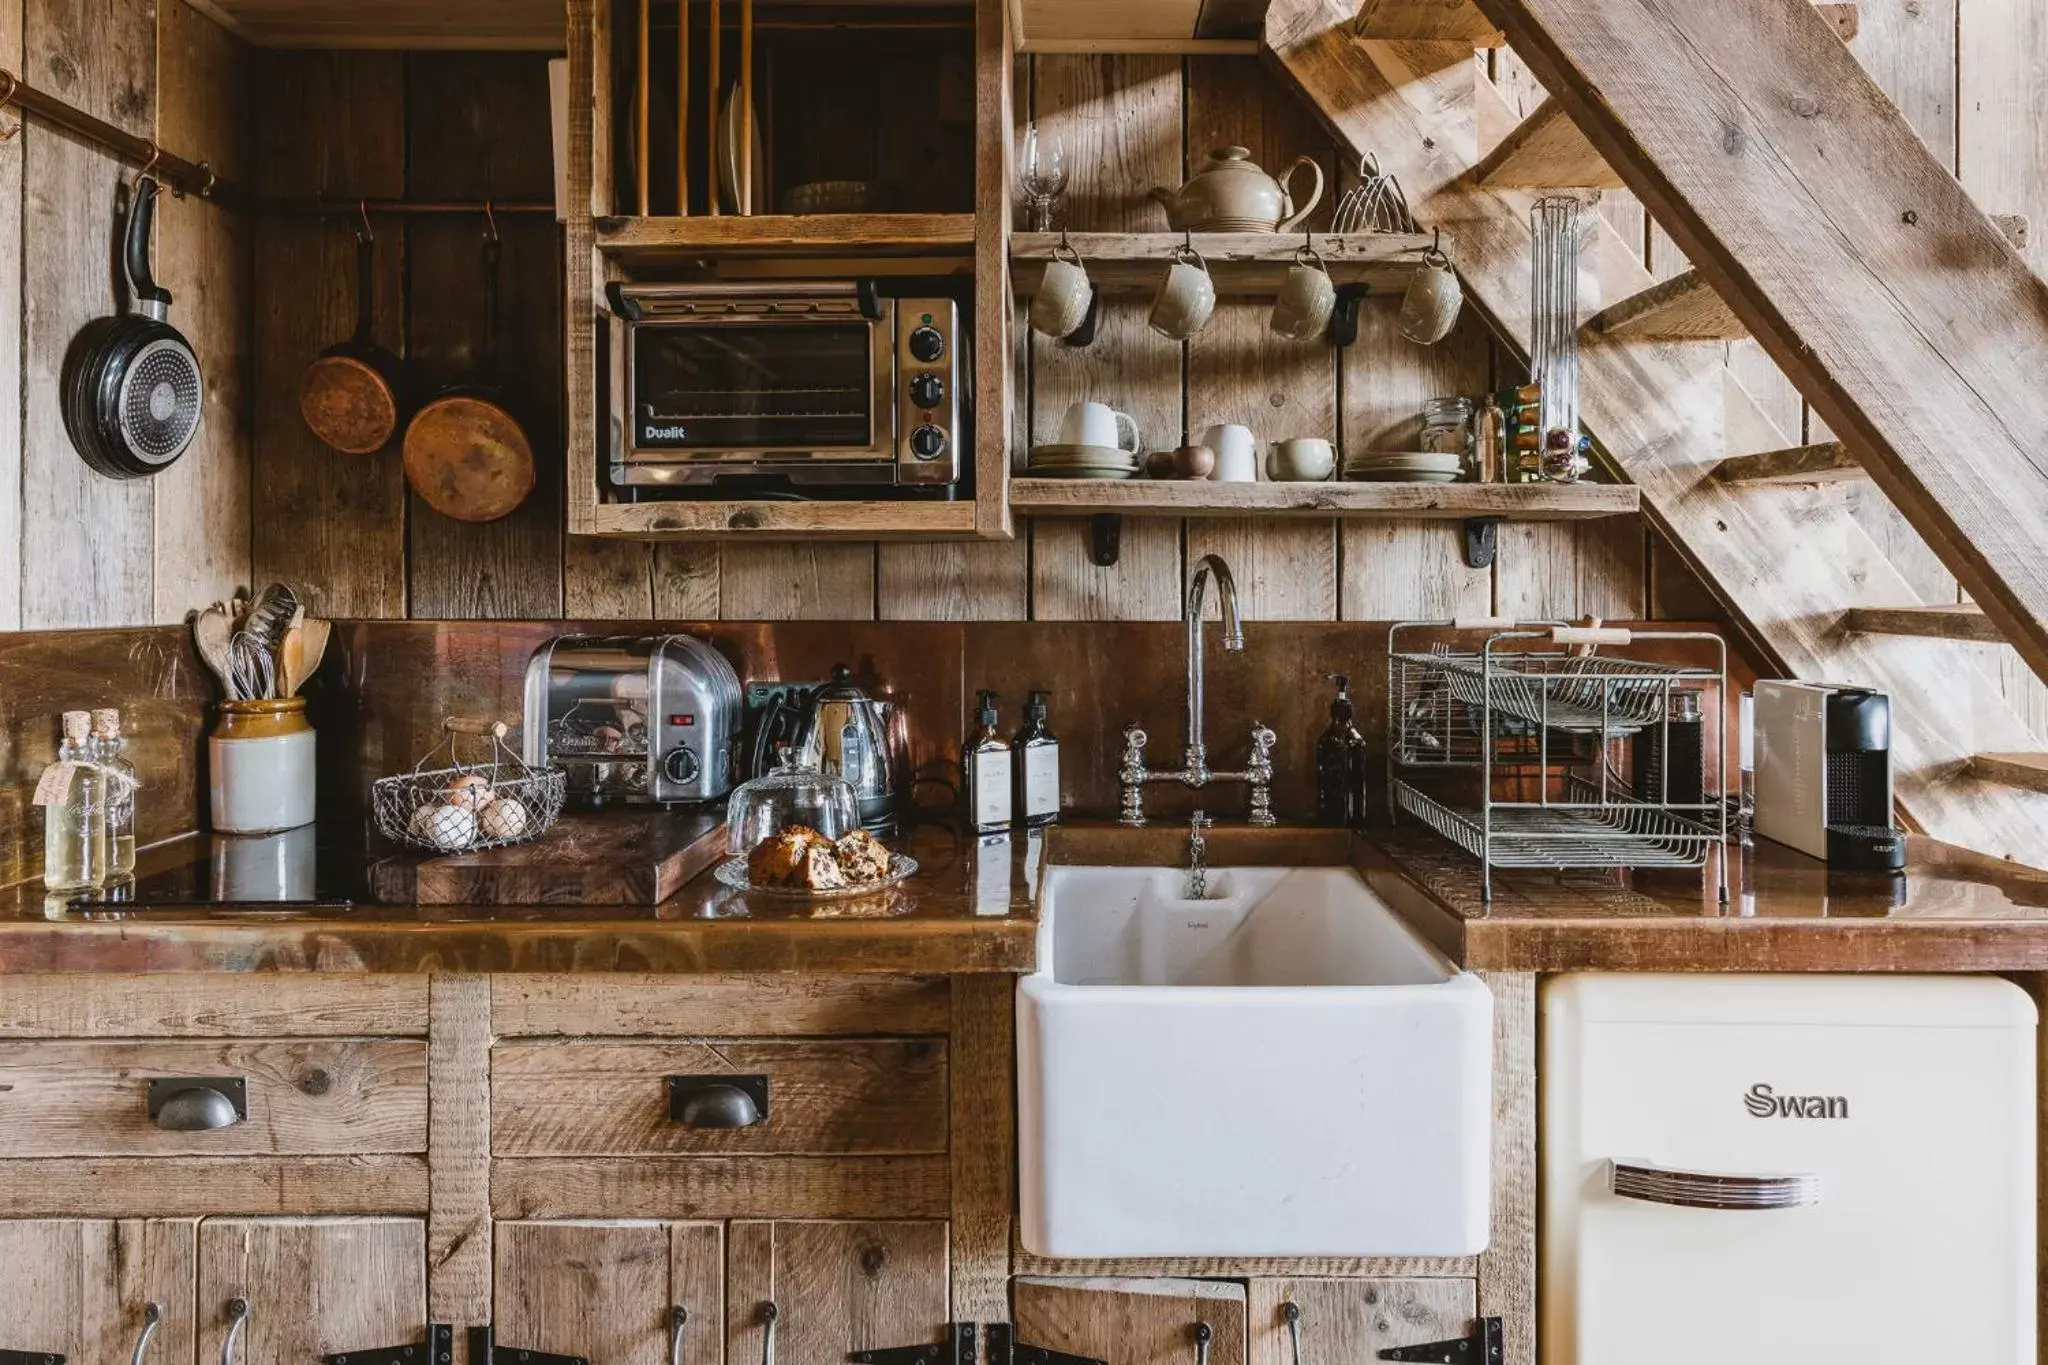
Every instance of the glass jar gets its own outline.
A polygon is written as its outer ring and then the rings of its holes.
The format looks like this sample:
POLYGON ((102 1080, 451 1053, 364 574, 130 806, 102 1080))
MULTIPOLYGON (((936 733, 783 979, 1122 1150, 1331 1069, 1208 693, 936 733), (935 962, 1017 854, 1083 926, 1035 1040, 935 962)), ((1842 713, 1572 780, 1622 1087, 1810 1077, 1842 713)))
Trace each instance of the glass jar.
POLYGON ((219 721, 209 740, 211 826, 216 832, 238 834, 270 833, 311 824, 315 815, 315 734, 307 718, 305 697, 225 701, 219 704, 219 721))
POLYGON ((1460 395, 1429 399, 1422 407, 1419 449, 1425 453, 1452 454, 1469 457, 1472 451, 1471 425, 1475 407, 1471 399, 1460 395))
POLYGON ((739 785, 728 801, 728 836, 730 854, 744 857, 773 834, 792 825, 804 826, 834 840, 860 826, 858 803, 854 788, 842 777, 812 768, 800 768, 786 763, 767 774, 739 785))

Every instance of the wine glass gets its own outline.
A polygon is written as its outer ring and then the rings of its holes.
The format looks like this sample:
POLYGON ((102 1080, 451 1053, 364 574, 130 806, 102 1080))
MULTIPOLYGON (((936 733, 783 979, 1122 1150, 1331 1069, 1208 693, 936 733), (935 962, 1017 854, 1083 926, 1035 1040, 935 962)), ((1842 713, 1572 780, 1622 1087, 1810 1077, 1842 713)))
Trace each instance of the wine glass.
POLYGON ((1032 205, 1033 230, 1042 232, 1053 230, 1055 202, 1064 191, 1067 174, 1058 135, 1042 136, 1034 121, 1027 125, 1021 160, 1021 184, 1032 205))

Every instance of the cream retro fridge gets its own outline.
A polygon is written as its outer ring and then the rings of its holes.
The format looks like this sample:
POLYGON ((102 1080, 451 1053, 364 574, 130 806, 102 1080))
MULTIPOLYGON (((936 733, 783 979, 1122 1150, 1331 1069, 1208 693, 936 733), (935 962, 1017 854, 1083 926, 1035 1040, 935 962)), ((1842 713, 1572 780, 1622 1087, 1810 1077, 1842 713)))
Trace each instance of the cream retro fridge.
POLYGON ((1806 1365, 1918 1365, 1947 1358, 1985 1365, 2036 1365, 2036 1009, 2022 989, 1995 977, 1765 976, 1570 974, 1546 981, 1540 998, 1541 1356, 1544 1365, 1806 1365))

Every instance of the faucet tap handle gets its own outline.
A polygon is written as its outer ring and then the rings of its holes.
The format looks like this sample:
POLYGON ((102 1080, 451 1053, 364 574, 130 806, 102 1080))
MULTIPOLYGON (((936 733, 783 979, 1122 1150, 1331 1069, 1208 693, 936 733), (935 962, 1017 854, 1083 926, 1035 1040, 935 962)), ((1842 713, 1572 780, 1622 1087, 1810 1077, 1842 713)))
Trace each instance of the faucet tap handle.
POLYGON ((1272 754, 1277 738, 1275 732, 1257 720, 1252 725, 1252 750, 1247 765, 1250 809, 1248 815, 1249 822, 1256 826, 1271 826, 1277 823, 1271 808, 1271 786, 1274 774, 1272 754))
POLYGON ((1191 833, 1198 836, 1202 830, 1212 826, 1214 822, 1202 809, 1197 809, 1192 812, 1190 819, 1190 825, 1191 833))
POLYGON ((1144 763, 1147 734, 1134 723, 1124 728, 1124 753, 1118 769, 1121 812, 1120 821, 1124 826, 1141 827, 1146 823, 1143 807, 1143 784, 1148 775, 1144 763))

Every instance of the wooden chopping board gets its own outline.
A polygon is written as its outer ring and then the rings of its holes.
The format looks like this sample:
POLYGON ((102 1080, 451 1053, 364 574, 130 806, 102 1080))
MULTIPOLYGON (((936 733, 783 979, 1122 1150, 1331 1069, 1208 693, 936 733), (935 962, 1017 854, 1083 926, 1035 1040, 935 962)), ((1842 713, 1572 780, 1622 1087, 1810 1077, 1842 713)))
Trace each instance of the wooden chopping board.
POLYGON ((637 811, 564 815, 545 833, 525 843, 471 853, 435 856, 403 855, 383 859, 371 869, 371 888, 380 903, 431 905, 657 905, 722 858, 726 852, 726 826, 722 808, 714 812, 637 811))

